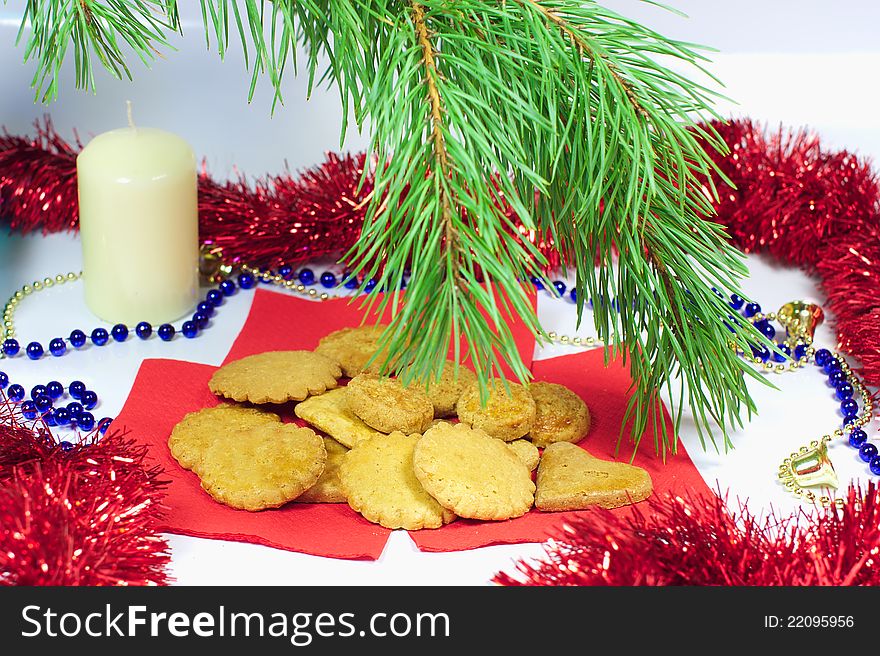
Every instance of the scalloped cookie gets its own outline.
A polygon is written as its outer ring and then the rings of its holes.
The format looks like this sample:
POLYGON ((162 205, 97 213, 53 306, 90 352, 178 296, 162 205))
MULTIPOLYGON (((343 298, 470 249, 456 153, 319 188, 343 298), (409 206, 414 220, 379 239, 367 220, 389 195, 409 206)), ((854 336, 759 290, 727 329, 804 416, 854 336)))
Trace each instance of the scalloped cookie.
POLYGON ((342 387, 329 391, 322 395, 311 397, 296 405, 294 409, 296 416, 306 421, 322 432, 326 433, 346 447, 351 448, 358 442, 383 434, 366 424, 349 409, 347 401, 346 388, 342 387))
POLYGON ((373 374, 364 373, 353 378, 345 388, 348 408, 368 425, 375 429, 384 433, 399 431, 406 433, 422 433, 429 427, 433 419, 434 408, 428 396, 422 391, 414 387, 404 387, 397 379, 381 378, 373 374))
POLYGON ((317 482, 324 469, 327 456, 322 439, 310 429, 289 424, 269 424, 251 428, 229 439, 217 440, 206 448, 200 460, 192 469, 200 477, 202 488, 216 500, 234 508, 251 511, 278 507, 295 499, 317 482))
POLYGON ((557 442, 544 449, 537 475, 536 508, 543 511, 566 511, 587 509, 596 506, 610 509, 639 502, 647 498, 652 492, 652 481, 646 470, 629 464, 602 460, 593 456, 582 448, 568 442, 557 442))
POLYGON ((415 381, 411 386, 425 391, 434 408, 434 417, 439 418, 455 416, 455 407, 464 390, 476 382, 476 373, 460 364, 456 373, 456 363, 448 359, 438 380, 431 378, 427 381, 415 381))
POLYGON ((293 501, 299 503, 346 503, 346 497, 339 480, 339 469, 349 449, 332 438, 324 437, 323 441, 327 456, 324 470, 317 482, 293 501))
POLYGON ((535 420, 527 437, 540 447, 545 447, 556 442, 578 442, 586 436, 591 426, 591 417, 588 407, 578 395, 563 385, 545 382, 536 382, 531 384, 529 390, 535 402, 536 410, 535 420))
POLYGON ((370 326, 363 326, 355 328, 344 328, 333 332, 321 338, 315 352, 329 357, 339 362, 345 376, 352 378, 364 371, 367 364, 377 351, 379 338, 387 327, 386 323, 370 326))
POLYGON ((169 449, 176 460, 186 469, 191 469, 201 458, 206 448, 218 439, 233 439, 240 433, 254 427, 269 424, 280 424, 281 420, 278 415, 255 408, 245 407, 229 404, 221 404, 215 407, 207 408, 187 414, 173 429, 168 439, 169 449))
POLYGON ((461 517, 485 520, 502 520, 520 516, 528 512, 533 503, 535 487, 529 470, 520 458, 503 442, 490 436, 483 431, 459 424, 437 426, 428 430, 416 445, 413 462, 415 474, 425 490, 443 506, 461 517))
POLYGON ((273 403, 280 404, 293 400, 300 401, 311 395, 317 395, 337 386, 337 379, 341 377, 342 371, 338 363, 329 357, 309 351, 274 351, 249 356, 229 363, 218 369, 209 381, 209 388, 214 394, 239 401, 248 401, 255 404, 273 403))
POLYGON ((530 441, 522 439, 506 443, 508 447, 517 455, 530 471, 534 471, 538 466, 540 459, 540 454, 537 447, 530 441))
POLYGON ((458 416, 461 422, 484 431, 493 437, 509 442, 525 436, 531 429, 535 419, 536 412, 534 399, 526 388, 516 383, 508 382, 510 393, 508 394, 499 380, 491 386, 486 406, 481 408, 479 387, 475 382, 465 390, 456 405, 458 416))
POLYGON ((414 473, 413 455, 420 436, 395 432, 359 443, 346 455, 340 469, 340 480, 350 507, 361 514, 368 520, 390 529, 408 529, 437 528, 454 520, 455 515, 441 506, 422 486, 414 473))

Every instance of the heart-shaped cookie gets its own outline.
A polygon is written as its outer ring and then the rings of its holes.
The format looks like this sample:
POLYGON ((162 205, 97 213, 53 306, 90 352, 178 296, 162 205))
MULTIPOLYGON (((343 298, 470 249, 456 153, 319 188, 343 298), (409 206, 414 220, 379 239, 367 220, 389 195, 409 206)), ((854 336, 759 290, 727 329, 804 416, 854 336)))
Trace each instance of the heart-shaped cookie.
POLYGON ((647 470, 628 464, 606 461, 595 457, 583 449, 568 442, 556 442, 544 450, 537 473, 536 508, 543 511, 563 511, 580 510, 597 506, 609 509, 640 502, 650 496, 652 489, 652 482, 647 470))

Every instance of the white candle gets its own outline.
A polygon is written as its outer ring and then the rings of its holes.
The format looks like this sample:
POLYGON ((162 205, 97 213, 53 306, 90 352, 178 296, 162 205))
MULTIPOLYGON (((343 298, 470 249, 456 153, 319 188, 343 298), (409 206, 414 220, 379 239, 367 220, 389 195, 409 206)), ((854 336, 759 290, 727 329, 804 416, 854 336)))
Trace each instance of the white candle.
POLYGON ((77 157, 80 229, 83 253, 83 272, 86 304, 97 316, 109 322, 133 324, 143 320, 156 324, 172 321, 194 311, 199 292, 198 253, 197 181, 196 161, 190 146, 180 137, 157 129, 134 127, 129 116, 130 127, 111 131, 95 137, 77 157))

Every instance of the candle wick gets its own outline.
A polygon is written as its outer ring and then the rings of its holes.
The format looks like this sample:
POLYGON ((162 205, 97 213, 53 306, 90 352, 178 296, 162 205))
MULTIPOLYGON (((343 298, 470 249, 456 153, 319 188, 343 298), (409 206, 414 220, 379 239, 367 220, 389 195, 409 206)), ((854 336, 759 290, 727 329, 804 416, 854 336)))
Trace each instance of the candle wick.
POLYGON ((127 99, 126 103, 127 107, 127 114, 128 124, 130 128, 135 128, 133 117, 133 105, 131 101, 127 99))

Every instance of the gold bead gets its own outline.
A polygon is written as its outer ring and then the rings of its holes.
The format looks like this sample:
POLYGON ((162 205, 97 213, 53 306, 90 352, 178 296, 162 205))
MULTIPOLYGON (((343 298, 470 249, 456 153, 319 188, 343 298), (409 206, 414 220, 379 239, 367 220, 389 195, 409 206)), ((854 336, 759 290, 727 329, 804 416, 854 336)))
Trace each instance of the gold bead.
POLYGON ((55 276, 55 280, 56 284, 63 284, 65 281, 65 277, 61 274, 59 274, 55 276))
POLYGON ((580 345, 582 342, 581 338, 579 336, 575 336, 573 339, 573 343, 576 345, 580 345))
POLYGON ((315 297, 317 295, 317 291, 314 289, 309 289, 308 291, 308 295, 311 297, 315 297))
POLYGON ((779 373, 783 373, 785 370, 785 366, 782 364, 780 364, 776 366, 776 372, 779 373))
POLYGON ((274 284, 278 284, 279 285, 284 283, 284 279, 283 278, 280 274, 276 274, 275 276, 274 274, 273 280, 274 284))
POLYGON ((67 273, 66 277, 68 281, 72 281, 76 279, 77 275, 73 272, 68 272, 70 273, 67 273))
POLYGON ((28 285, 24 285, 21 291, 26 295, 30 295, 33 291, 33 289, 28 285))
POLYGON ((569 342, 569 337, 566 335, 562 335, 560 338, 560 342, 564 344, 565 344, 569 342))
POLYGON ((557 337, 557 333, 554 331, 550 331, 547 335, 551 340, 555 340, 557 337))
POLYGON ((826 496, 822 496, 820 499, 820 503, 824 506, 826 506, 830 505, 831 501, 830 497, 826 496))
POLYGON ((771 371, 774 369, 774 365, 772 363, 768 362, 766 363, 764 363, 764 369, 767 371, 771 371))
POLYGON ((842 437, 844 433, 843 429, 839 428, 834 431, 834 435, 838 437, 842 437))
POLYGON ((320 300, 325 301, 329 299, 329 295, 326 293, 322 293, 320 296, 320 300))
POLYGON ((47 277, 43 279, 43 285, 46 287, 52 287, 54 284, 53 278, 47 277))
POLYGON ((18 290, 17 292, 16 290, 14 297, 17 301, 22 299, 24 295, 22 290, 18 290))
POLYGON ((8 330, 15 328, 12 321, 4 321, 4 328, 6 328, 8 330))
POLYGON ((304 292, 305 288, 305 285, 301 284, 298 284, 296 287, 296 291, 301 293, 304 292))
POLYGON ((292 288, 294 287, 296 283, 294 281, 290 280, 289 280, 284 283, 287 288, 292 288))
POLYGON ((42 283, 39 281, 34 281, 32 284, 34 291, 38 291, 42 290, 42 283))
POLYGON ((776 314, 775 312, 771 312, 767 314, 766 317, 769 321, 773 321, 776 320, 776 314))
POLYGON ((590 345, 594 344, 596 342, 596 338, 591 336, 586 338, 586 343, 590 345))

